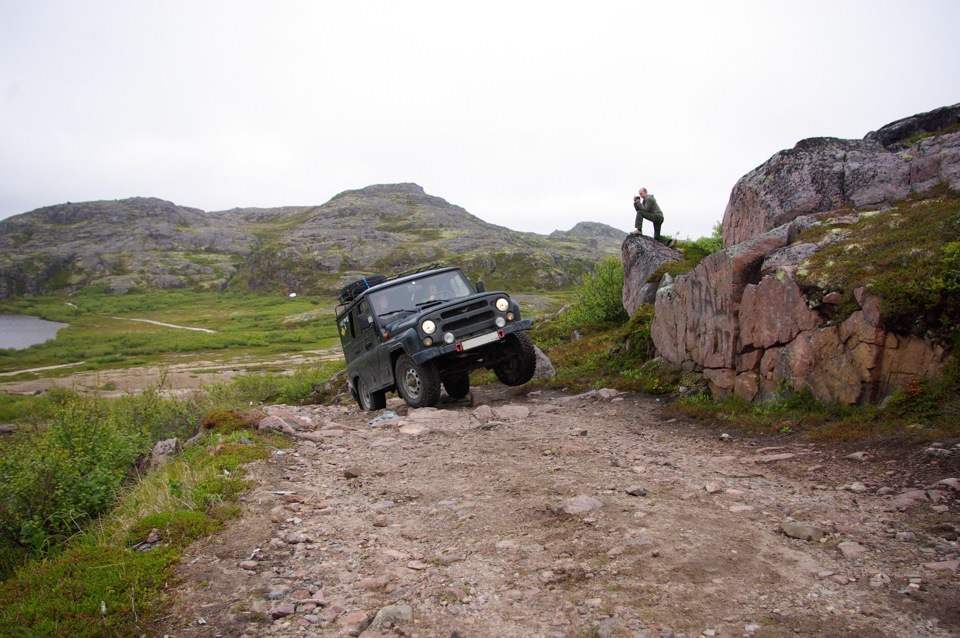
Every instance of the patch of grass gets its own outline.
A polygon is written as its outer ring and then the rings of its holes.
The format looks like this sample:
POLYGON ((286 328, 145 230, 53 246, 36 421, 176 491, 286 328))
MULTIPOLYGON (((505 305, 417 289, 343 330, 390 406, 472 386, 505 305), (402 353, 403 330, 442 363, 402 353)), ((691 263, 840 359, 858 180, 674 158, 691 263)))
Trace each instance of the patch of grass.
POLYGON ((211 384, 206 389, 216 402, 226 405, 250 403, 302 403, 308 400, 318 400, 333 394, 333 388, 328 387, 330 379, 338 371, 346 368, 345 360, 338 360, 317 365, 303 365, 296 367, 292 374, 281 374, 270 372, 241 375, 226 383, 211 384))
POLYGON ((178 550, 182 549, 198 539, 222 529, 222 522, 208 516, 202 512, 187 510, 178 510, 148 514, 139 520, 127 530, 127 535, 125 546, 131 548, 146 541, 154 529, 158 531, 162 542, 168 543, 178 550))
POLYGON ((0 632, 9 636, 42 636, 70 638, 139 635, 149 629, 145 620, 158 610, 164 601, 163 588, 172 575, 172 567, 179 555, 174 547, 161 547, 148 552, 131 552, 121 547, 81 544, 54 557, 32 565, 0 584, 0 632))

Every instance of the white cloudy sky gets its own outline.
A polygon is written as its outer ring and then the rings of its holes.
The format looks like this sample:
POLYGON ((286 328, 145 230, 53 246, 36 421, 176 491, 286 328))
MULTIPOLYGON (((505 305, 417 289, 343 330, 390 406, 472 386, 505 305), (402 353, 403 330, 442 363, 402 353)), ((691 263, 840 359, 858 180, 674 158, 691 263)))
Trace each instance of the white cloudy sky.
POLYGON ((412 182, 491 223, 542 234, 590 219, 628 230, 633 218, 632 197, 641 185, 655 194, 666 214, 665 233, 692 238, 711 234, 736 180, 780 150, 813 135, 857 138, 893 120, 960 101, 960 2, 952 0, 659 1, 409 1, 0 0, 0 218, 61 202, 151 196, 210 211, 236 207, 322 204, 341 191, 382 183, 412 182))

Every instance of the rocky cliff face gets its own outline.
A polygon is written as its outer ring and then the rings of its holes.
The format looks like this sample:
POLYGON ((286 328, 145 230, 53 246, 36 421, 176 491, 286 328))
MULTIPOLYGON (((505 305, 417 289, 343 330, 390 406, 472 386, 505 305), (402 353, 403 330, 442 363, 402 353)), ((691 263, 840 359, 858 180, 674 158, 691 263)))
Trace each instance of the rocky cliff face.
POLYGON ((0 298, 100 285, 113 292, 125 292, 137 287, 220 289, 230 287, 315 293, 333 291, 358 272, 393 272, 435 261, 452 262, 489 281, 548 288, 570 284, 602 258, 617 253, 623 233, 599 224, 587 224, 549 236, 514 231, 487 223, 440 198, 427 194, 417 184, 390 184, 343 192, 321 206, 235 209, 210 213, 151 198, 61 204, 0 221, 0 298))
MULTIPOLYGON (((883 313, 883 300, 864 285, 854 290, 851 301, 807 270, 813 255, 839 241, 846 241, 850 251, 856 249, 856 239, 847 228, 864 218, 895 228, 901 222, 889 205, 904 196, 960 191, 960 133, 950 130, 916 141, 905 142, 902 135, 913 134, 927 122, 931 126, 960 121, 960 105, 897 122, 869 135, 865 141, 809 140, 779 154, 737 182, 724 218, 723 236, 726 248, 704 260, 698 267, 672 281, 663 281, 656 294, 652 339, 661 357, 688 370, 702 371, 716 397, 733 395, 753 401, 771 397, 786 388, 809 391, 817 398, 851 404, 875 402, 917 379, 938 374, 947 353, 933 335, 894 331, 883 313), (871 205, 877 209, 861 215, 855 208, 871 205), (855 306, 840 313, 837 306, 848 301, 855 306), (804 231, 820 227, 815 241, 804 231), (893 151, 905 144, 907 151, 893 151)), ((911 259, 909 251, 939 250, 938 246, 904 245, 904 264, 911 259)), ((960 240, 956 227, 947 241, 960 240)))
POLYGON ((943 185, 960 192, 960 104, 899 120, 869 134, 862 140, 844 140, 833 138, 814 138, 801 141, 792 149, 781 151, 739 180, 733 189, 723 217, 723 237, 726 248, 748 240, 801 216, 846 208, 880 207, 912 195, 927 196, 943 185))

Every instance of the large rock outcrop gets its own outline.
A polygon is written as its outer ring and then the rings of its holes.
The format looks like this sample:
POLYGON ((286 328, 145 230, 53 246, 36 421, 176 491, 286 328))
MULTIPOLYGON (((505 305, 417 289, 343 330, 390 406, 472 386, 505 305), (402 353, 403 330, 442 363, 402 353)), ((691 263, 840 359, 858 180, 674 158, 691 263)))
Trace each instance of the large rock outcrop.
POLYGON ((884 329, 880 298, 860 288, 856 294, 859 309, 838 324, 819 308, 832 303, 829 295, 817 304, 806 296, 792 276, 798 267, 820 245, 791 243, 802 227, 821 222, 810 217, 802 217, 765 234, 708 257, 697 268, 658 290, 651 335, 659 355, 686 370, 702 371, 715 397, 736 396, 752 402, 776 395, 784 387, 810 391, 816 398, 850 404, 875 402, 916 379, 936 375, 944 359, 945 350, 935 342, 912 335, 899 335, 884 329))
POLYGON ((735 395, 751 402, 776 395, 784 387, 809 391, 818 399, 853 404, 876 402, 917 379, 937 375, 947 353, 937 342, 915 335, 897 334, 887 329, 881 311, 882 299, 862 288, 855 290, 856 309, 851 313, 832 312, 841 295, 801 288, 795 276, 807 259, 843 232, 838 229, 815 242, 797 240, 803 230, 819 224, 850 225, 862 217, 855 209, 838 216, 822 213, 868 205, 880 207, 911 194, 929 193, 939 186, 960 192, 960 132, 950 131, 907 144, 907 151, 898 153, 891 149, 903 148, 905 135, 913 136, 960 122, 960 105, 895 122, 860 141, 825 139, 804 140, 791 151, 781 152, 737 182, 728 205, 723 230, 725 249, 705 259, 696 269, 660 286, 657 292, 651 336, 659 355, 686 370, 702 371, 715 397, 735 395))
POLYGON ((899 120, 869 134, 862 140, 846 140, 834 138, 812 138, 801 141, 794 148, 778 152, 765 163, 741 178, 733 188, 723 219, 724 246, 729 247, 748 240, 804 215, 850 207, 878 207, 909 196, 929 194, 942 183, 954 191, 960 191, 960 131, 934 135, 912 142, 908 140, 960 126, 960 104, 899 120))
POLYGON ((633 316, 641 305, 654 303, 659 282, 649 282, 650 276, 665 263, 682 260, 682 253, 651 238, 637 235, 628 235, 621 245, 621 258, 624 268, 624 282, 622 294, 622 303, 629 316, 633 316))

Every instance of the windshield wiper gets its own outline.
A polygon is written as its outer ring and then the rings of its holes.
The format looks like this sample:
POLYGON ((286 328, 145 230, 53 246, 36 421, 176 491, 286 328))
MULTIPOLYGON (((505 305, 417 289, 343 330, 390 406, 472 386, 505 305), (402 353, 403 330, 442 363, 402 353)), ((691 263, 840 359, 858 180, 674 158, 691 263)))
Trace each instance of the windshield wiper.
POLYGON ((386 317, 391 316, 395 314, 404 312, 407 313, 413 313, 417 312, 414 308, 413 310, 409 309, 402 308, 400 309, 392 310, 385 313, 378 315, 382 319, 386 317))

